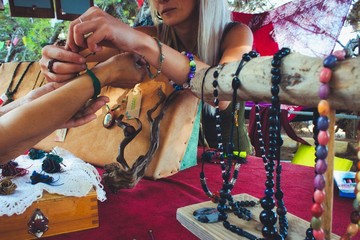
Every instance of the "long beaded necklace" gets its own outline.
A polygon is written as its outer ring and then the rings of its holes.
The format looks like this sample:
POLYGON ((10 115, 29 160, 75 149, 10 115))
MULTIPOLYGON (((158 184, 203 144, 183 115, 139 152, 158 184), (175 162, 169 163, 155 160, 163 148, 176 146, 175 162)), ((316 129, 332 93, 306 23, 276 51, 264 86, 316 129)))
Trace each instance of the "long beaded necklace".
POLYGON ((269 145, 268 158, 266 154, 265 144, 261 130, 261 121, 259 111, 259 107, 257 104, 255 109, 256 113, 256 124, 262 158, 265 166, 266 175, 267 179, 265 183, 265 196, 260 201, 263 210, 260 214, 260 220, 263 224, 262 233, 265 239, 286 239, 288 232, 288 221, 286 217, 287 210, 286 210, 283 199, 283 193, 281 189, 281 178, 282 166, 280 162, 280 146, 282 145, 282 141, 280 133, 280 101, 278 96, 279 92, 279 84, 281 80, 281 72, 280 68, 281 64, 281 59, 288 55, 290 52, 290 48, 282 48, 275 54, 271 63, 272 67, 271 71, 272 77, 272 86, 271 91, 272 95, 269 120, 271 125, 269 129, 269 145), (277 161, 276 172, 276 192, 274 193, 274 172, 275 161, 277 161), (279 216, 279 224, 280 228, 278 233, 275 225, 277 221, 277 213, 279 216), (276 213, 272 210, 275 206, 274 194, 277 202, 277 208, 276 213))
MULTIPOLYGON (((222 142, 221 127, 221 122, 219 106, 218 93, 218 80, 219 72, 224 66, 219 64, 213 75, 214 79, 213 84, 214 89, 213 93, 214 97, 215 112, 218 149, 220 153, 220 163, 222 172, 223 184, 222 188, 220 191, 220 197, 217 209, 219 212, 219 220, 223 221, 223 226, 232 232, 251 240, 254 239, 258 239, 254 235, 234 225, 230 224, 227 220, 228 216, 227 211, 232 210, 236 216, 245 220, 249 221, 251 218, 251 213, 245 208, 241 207, 239 203, 235 202, 231 194, 231 190, 233 189, 236 179, 237 179, 240 166, 239 162, 236 163, 234 168, 233 177, 229 182, 231 165, 233 157, 232 148, 232 143, 230 142, 226 150, 227 152, 225 156, 224 151, 224 147, 222 142), (225 158, 229 159, 228 160, 228 164, 225 164, 225 158), (228 201, 229 205, 226 204, 228 201)), ((239 84, 233 82, 233 87, 239 87, 239 84)))
MULTIPOLYGON (((334 52, 323 60, 323 67, 320 73, 319 79, 321 83, 318 94, 320 99, 317 110, 319 114, 316 127, 317 129, 317 136, 316 157, 314 185, 315 189, 313 197, 314 202, 311 208, 312 217, 311 222, 312 234, 315 239, 320 240, 325 238, 325 234, 322 228, 322 215, 324 210, 322 205, 325 199, 325 179, 324 175, 327 169, 327 162, 328 150, 327 145, 329 141, 329 131, 328 133, 329 121, 330 105, 327 100, 330 93, 330 88, 329 83, 332 76, 332 70, 335 66, 338 60, 344 60, 346 56, 346 52, 342 50, 334 52)), ((351 214, 355 214, 351 218, 351 223, 348 228, 346 233, 341 239, 349 239, 357 233, 358 229, 357 225, 359 220, 359 206, 355 206, 355 211, 351 214)), ((310 233, 309 229, 306 236, 310 233)))
MULTIPOLYGON (((220 154, 220 164, 222 172, 223 185, 220 191, 220 197, 217 209, 219 213, 219 220, 223 221, 223 226, 227 229, 236 234, 247 238, 248 239, 257 239, 257 237, 246 231, 232 224, 227 221, 228 216, 226 212, 230 210, 239 218, 249 221, 251 218, 251 212, 245 208, 242 202, 237 201, 235 202, 231 194, 231 190, 232 190, 238 177, 239 170, 241 163, 236 161, 233 172, 232 179, 229 181, 232 163, 234 160, 232 136, 234 128, 234 120, 232 120, 230 141, 226 148, 226 154, 224 154, 224 147, 222 142, 221 127, 221 122, 218 95, 218 80, 219 72, 224 66, 219 64, 213 74, 214 79, 213 84, 214 90, 213 90, 215 110, 216 128, 218 146, 218 150, 220 154), (227 157, 227 163, 224 162, 227 157)), ((252 50, 249 54, 244 54, 232 81, 233 95, 232 107, 233 117, 235 112, 237 91, 241 84, 238 76, 245 62, 250 61, 251 57, 256 57, 259 55, 252 50)), ((207 195, 211 197, 213 196, 208 193, 211 193, 206 185, 205 177, 203 171, 200 175, 202 186, 207 195)), ((254 207, 255 203, 254 202, 249 205, 254 207)))
POLYGON ((5 93, 1 96, 0 105, 1 106, 5 105, 13 101, 14 101, 14 95, 17 91, 25 76, 28 71, 33 63, 34 63, 34 61, 30 61, 23 73, 19 79, 15 87, 16 88, 11 89, 15 79, 15 77, 22 62, 19 62, 16 67, 13 73, 12 78, 6 91, 6 93, 5 93))

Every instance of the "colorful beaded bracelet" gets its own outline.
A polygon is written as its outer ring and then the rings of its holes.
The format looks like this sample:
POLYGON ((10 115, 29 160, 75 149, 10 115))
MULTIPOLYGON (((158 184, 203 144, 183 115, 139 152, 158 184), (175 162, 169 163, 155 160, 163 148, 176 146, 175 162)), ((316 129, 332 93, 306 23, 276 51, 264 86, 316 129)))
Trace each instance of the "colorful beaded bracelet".
POLYGON ((193 54, 188 52, 182 52, 182 54, 186 56, 189 60, 189 68, 190 68, 189 72, 187 76, 187 81, 181 86, 177 84, 171 80, 169 82, 173 87, 175 90, 179 90, 186 89, 191 87, 191 82, 195 75, 196 71, 196 62, 195 62, 193 54))

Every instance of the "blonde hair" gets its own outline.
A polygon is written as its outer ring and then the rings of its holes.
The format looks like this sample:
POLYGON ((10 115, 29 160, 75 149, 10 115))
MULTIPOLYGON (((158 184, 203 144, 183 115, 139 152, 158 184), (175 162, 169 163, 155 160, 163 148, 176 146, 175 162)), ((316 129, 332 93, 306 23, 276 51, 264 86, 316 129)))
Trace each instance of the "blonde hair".
MULTIPOLYGON (((199 4, 199 18, 197 42, 197 53, 195 53, 201 60, 210 65, 213 65, 218 63, 220 59, 220 46, 223 33, 227 24, 231 21, 231 17, 229 7, 227 1, 223 0, 198 0, 199 4)), ((161 22, 156 15, 157 11, 154 7, 152 0, 149 0, 152 18, 155 25, 158 26, 159 39, 166 44, 176 49, 179 49, 174 30, 172 27, 161 24, 161 22)))

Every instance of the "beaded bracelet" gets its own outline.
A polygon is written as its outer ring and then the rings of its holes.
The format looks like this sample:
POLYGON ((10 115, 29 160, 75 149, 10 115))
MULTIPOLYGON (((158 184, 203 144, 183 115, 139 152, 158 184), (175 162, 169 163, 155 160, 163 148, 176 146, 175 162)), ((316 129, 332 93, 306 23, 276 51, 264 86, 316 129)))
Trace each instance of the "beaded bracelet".
POLYGON ((160 75, 161 71, 162 71, 162 67, 165 57, 163 54, 162 49, 162 44, 158 38, 154 37, 158 46, 160 52, 159 57, 159 65, 158 69, 157 69, 155 74, 154 74, 151 72, 149 63, 146 60, 146 66, 148 71, 148 75, 150 79, 153 79, 160 75))
POLYGON ((94 91, 94 93, 91 99, 96 99, 100 93, 101 89, 101 85, 99 80, 96 76, 91 70, 87 68, 86 71, 87 74, 91 77, 93 85, 94 91))
POLYGON ((193 54, 188 52, 183 51, 182 54, 186 56, 189 60, 189 65, 190 69, 187 77, 188 77, 186 82, 181 86, 175 83, 174 81, 170 80, 169 81, 169 82, 173 87, 176 91, 186 89, 191 87, 191 82, 195 75, 196 71, 196 62, 195 62, 193 54))

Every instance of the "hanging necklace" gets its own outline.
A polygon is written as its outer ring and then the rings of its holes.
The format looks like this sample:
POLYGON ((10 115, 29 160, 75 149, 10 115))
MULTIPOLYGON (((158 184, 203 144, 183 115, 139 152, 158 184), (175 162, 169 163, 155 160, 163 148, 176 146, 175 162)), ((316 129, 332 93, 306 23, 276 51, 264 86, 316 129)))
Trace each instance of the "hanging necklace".
POLYGON ((6 93, 1 96, 0 105, 3 106, 13 101, 14 101, 14 95, 17 91, 25 76, 31 66, 34 62, 35 61, 30 61, 25 70, 19 79, 14 89, 11 89, 15 79, 15 77, 19 68, 22 63, 23 62, 19 62, 15 69, 8 87, 6 91, 6 93))
POLYGON ((283 199, 283 193, 280 186, 282 167, 280 161, 280 146, 282 145, 282 141, 280 133, 280 101, 278 96, 279 90, 279 84, 281 80, 281 73, 280 69, 281 63, 281 59, 290 53, 290 49, 286 48, 282 48, 279 52, 275 54, 271 63, 272 67, 271 71, 272 77, 272 84, 271 91, 272 95, 269 120, 271 125, 269 131, 269 147, 268 156, 266 156, 265 144, 261 130, 261 122, 258 103, 255 108, 256 114, 256 123, 261 153, 265 168, 267 179, 265 183, 265 196, 260 201, 263 210, 260 214, 260 220, 263 224, 262 233, 265 239, 276 239, 274 238, 286 239, 288 232, 288 221, 286 217, 287 210, 286 210, 283 199), (275 161, 277 161, 276 172, 276 192, 274 192, 274 188, 275 184, 274 179, 274 173, 275 161), (278 233, 275 225, 277 221, 277 213, 279 216, 279 224, 280 228, 278 233), (272 210, 275 206, 275 201, 273 195, 277 201, 277 208, 276 213, 272 210))

